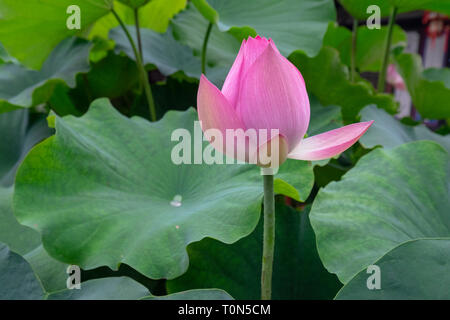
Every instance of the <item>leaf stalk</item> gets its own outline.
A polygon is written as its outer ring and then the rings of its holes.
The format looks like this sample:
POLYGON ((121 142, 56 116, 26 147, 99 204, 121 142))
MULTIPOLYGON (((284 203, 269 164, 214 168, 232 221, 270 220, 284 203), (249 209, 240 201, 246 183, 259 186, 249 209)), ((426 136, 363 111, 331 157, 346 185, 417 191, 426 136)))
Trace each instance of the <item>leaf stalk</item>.
MULTIPOLYGON (((135 56, 137 65, 141 75, 141 82, 144 88, 145 94, 149 108, 150 116, 151 121, 156 121, 156 114, 154 101, 149 81, 147 72, 144 67, 142 57, 137 48, 135 43, 128 30, 126 26, 120 17, 113 8, 111 11, 119 23, 125 34, 131 46, 135 56)), ((138 23, 137 26, 137 33, 139 36, 140 32, 138 29, 138 23)), ((138 11, 135 15, 137 16, 138 11)), ((140 35, 137 39, 139 40, 140 35)))

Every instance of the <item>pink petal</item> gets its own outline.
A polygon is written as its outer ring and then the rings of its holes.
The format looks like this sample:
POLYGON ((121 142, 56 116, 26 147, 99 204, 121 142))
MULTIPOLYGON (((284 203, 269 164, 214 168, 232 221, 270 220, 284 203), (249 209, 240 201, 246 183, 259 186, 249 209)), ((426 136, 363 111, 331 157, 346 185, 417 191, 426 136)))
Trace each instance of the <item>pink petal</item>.
POLYGON ((341 153, 353 145, 367 130, 374 121, 355 123, 314 136, 304 139, 289 153, 288 158, 313 161, 327 159, 335 156, 341 153))
POLYGON ((222 88, 222 93, 228 100, 233 107, 237 106, 236 105, 236 101, 238 96, 240 84, 240 79, 241 69, 244 59, 244 52, 245 48, 246 40, 243 40, 241 47, 237 56, 226 78, 222 88))
POLYGON ((306 132, 309 122, 310 112, 309 105, 309 101, 304 81, 298 69, 294 66, 274 48, 270 40, 268 46, 252 65, 241 81, 241 86, 238 100, 237 111, 246 128, 264 129, 269 130, 274 129, 278 129, 280 134, 286 138, 290 151, 299 143, 306 132))
POLYGON ((268 41, 267 39, 258 35, 254 38, 250 37, 242 42, 241 47, 232 67, 229 72, 222 88, 222 93, 228 100, 233 107, 236 107, 239 91, 241 81, 243 77, 255 61, 267 47, 271 42, 277 52, 278 51, 270 38, 268 41))
MULTIPOLYGON (((199 119, 201 122, 203 132, 209 129, 217 129, 222 133, 223 139, 223 143, 220 145, 211 142, 214 147, 223 153, 225 153, 226 139, 226 129, 243 129, 244 127, 241 121, 237 115, 234 109, 222 93, 203 75, 200 77, 200 83, 197 96, 197 107, 199 119)), ((206 134, 204 135, 209 139, 211 138, 206 134)))

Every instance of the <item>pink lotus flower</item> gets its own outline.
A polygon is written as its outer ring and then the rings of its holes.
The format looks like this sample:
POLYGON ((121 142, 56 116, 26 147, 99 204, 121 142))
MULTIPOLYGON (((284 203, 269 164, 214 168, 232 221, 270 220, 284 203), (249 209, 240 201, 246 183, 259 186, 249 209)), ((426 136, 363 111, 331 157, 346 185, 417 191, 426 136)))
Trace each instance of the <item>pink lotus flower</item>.
MULTIPOLYGON (((224 153, 229 154, 236 150, 227 150, 226 143, 217 143, 207 135, 207 129, 217 129, 226 137, 226 129, 254 129, 279 130, 279 136, 269 136, 266 140, 257 140, 257 151, 266 148, 271 142, 276 141, 279 145, 279 164, 285 161, 286 157, 301 160, 320 160, 330 158, 343 152, 355 143, 366 131, 374 121, 357 123, 323 133, 312 137, 304 138, 308 128, 310 117, 310 108, 308 96, 303 78, 298 69, 279 52, 272 40, 257 36, 243 41, 240 50, 228 75, 221 91, 216 87, 203 75, 201 76, 197 99, 197 108, 203 131, 214 147, 224 153)), ((244 159, 248 162, 248 156, 244 159)))
POLYGON ((406 90, 406 86, 403 79, 399 73, 398 73, 394 64, 390 64, 388 67, 386 79, 388 83, 396 88, 396 89, 401 90, 406 90))

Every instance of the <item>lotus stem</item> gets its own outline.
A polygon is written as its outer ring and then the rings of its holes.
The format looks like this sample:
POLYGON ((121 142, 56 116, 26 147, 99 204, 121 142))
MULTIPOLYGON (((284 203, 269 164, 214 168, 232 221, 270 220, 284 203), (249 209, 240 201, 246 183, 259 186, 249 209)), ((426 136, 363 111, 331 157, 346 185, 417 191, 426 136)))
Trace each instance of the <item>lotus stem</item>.
MULTIPOLYGON (((137 65, 141 75, 141 82, 144 88, 145 93, 149 109, 150 114, 150 118, 152 121, 156 121, 156 115, 155 106, 152 94, 147 72, 144 67, 142 57, 137 49, 135 44, 127 28, 122 20, 114 9, 111 10, 121 27, 125 33, 128 40, 129 41, 135 56, 137 65)), ((137 31, 138 35, 141 31, 137 31)))
POLYGON ((354 82, 356 81, 356 61, 357 43, 358 23, 358 19, 354 19, 353 21, 352 40, 351 59, 351 81, 354 82))
POLYGON ((381 68, 379 76, 378 87, 378 92, 382 93, 386 90, 385 89, 386 76, 389 62, 391 46, 393 30, 394 25, 396 16, 398 11, 396 7, 392 7, 391 13, 389 19, 388 29, 388 33, 386 39, 384 57, 381 68))
POLYGON ((272 275, 274 255, 275 233, 275 208, 274 185, 274 177, 272 173, 268 175, 263 175, 264 179, 264 216, 263 249, 261 280, 261 300, 270 300, 272 291, 272 275))
POLYGON ((141 37, 140 28, 139 17, 139 13, 138 8, 135 8, 134 11, 134 17, 135 21, 136 33, 138 45, 139 53, 142 61, 143 54, 141 37))
POLYGON ((202 74, 206 75, 206 61, 207 47, 209 39, 213 24, 210 22, 207 28, 203 43, 201 61, 201 68, 202 74))

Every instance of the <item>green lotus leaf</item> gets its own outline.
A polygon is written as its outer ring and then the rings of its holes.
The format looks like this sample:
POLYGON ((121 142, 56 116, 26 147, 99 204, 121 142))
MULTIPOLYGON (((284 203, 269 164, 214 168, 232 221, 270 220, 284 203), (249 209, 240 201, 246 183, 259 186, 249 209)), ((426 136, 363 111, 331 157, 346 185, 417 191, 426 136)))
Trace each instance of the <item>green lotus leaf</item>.
POLYGON ((309 56, 316 56, 322 45, 322 40, 330 21, 335 20, 336 14, 334 2, 329 0, 268 0, 252 1, 230 0, 207 0, 193 2, 208 21, 214 22, 217 20, 217 27, 222 31, 229 31, 235 34, 248 34, 250 28, 259 35, 272 38, 282 54, 286 56, 296 50, 301 50, 309 56), (215 10, 216 14, 212 12, 211 8, 215 10))
MULTIPOLYGON (((177 40, 191 48, 196 56, 200 57, 206 31, 209 23, 194 5, 188 4, 187 9, 182 12, 175 17, 172 22, 172 27, 174 36, 177 40)), ((222 67, 223 73, 220 80, 223 82, 238 53, 241 43, 237 38, 228 32, 221 32, 215 23, 212 27, 207 47, 207 65, 210 67, 222 67)), ((209 73, 206 74, 209 78, 209 73)))
POLYGON ((304 77, 308 92, 314 95, 318 98, 322 105, 336 105, 341 106, 344 121, 349 122, 353 122, 361 109, 370 104, 375 104, 379 107, 386 110, 390 113, 394 113, 397 108, 397 104, 391 95, 385 94, 376 94, 372 86, 365 81, 351 82, 348 68, 340 60, 339 53, 336 49, 325 46, 315 58, 309 58, 303 53, 298 51, 293 53, 289 58, 298 68, 304 77))
MULTIPOLYGON (((315 237, 308 218, 308 210, 301 212, 286 206, 278 201, 276 207, 276 235, 272 298, 277 299, 329 299, 335 296, 341 285, 335 276, 328 273, 320 262, 315 243, 315 237)), ((191 244, 188 248, 190 260, 190 267, 187 273, 182 276, 167 283, 168 292, 203 287, 214 287, 224 289, 237 299, 260 299, 260 274, 262 255, 263 221, 261 220, 254 232, 234 244, 228 245, 212 239, 205 239, 199 242, 191 244)))
POLYGON ((423 77, 429 81, 440 81, 444 82, 446 88, 450 90, 450 68, 429 68, 425 70, 424 70, 422 74, 423 77))
POLYGON ((75 87, 75 76, 79 73, 89 71, 89 52, 92 46, 90 42, 74 37, 62 41, 53 51, 43 65, 40 71, 31 70, 17 64, 11 63, 0 65, 0 113, 9 111, 14 109, 35 106, 39 104, 47 102, 51 97, 54 90, 57 85, 66 84, 70 87, 75 87))
MULTIPOLYGON (((209 237, 228 243, 232 243, 251 233, 259 220, 262 192, 262 178, 257 166, 232 164, 227 165, 187 164, 175 165, 171 159, 172 149, 181 142, 171 141, 172 132, 177 128, 192 133, 197 114, 191 109, 183 113, 171 111, 159 122, 151 123, 139 117, 127 118, 118 113, 106 99, 98 99, 92 104, 88 112, 82 118, 52 116, 56 129, 56 135, 44 141, 32 150, 22 164, 17 174, 14 198, 14 212, 19 222, 40 231, 45 249, 53 257, 63 262, 78 265, 86 270, 105 265, 116 271, 119 263, 125 263, 150 278, 176 278, 188 269, 188 257, 185 247, 190 243, 209 237)), ((278 177, 295 186, 300 180, 303 186, 298 192, 302 199, 306 199, 313 185, 312 165, 307 162, 296 162, 295 171, 285 171, 292 166, 281 167, 278 177), (297 178, 303 172, 308 173, 297 178)), ((208 148, 208 143, 204 142, 203 149, 208 148)))
POLYGON ((379 267, 381 284, 380 289, 375 289, 369 290, 367 285, 369 275, 367 270, 363 270, 359 273, 346 285, 342 289, 335 299, 380 300, 450 300, 450 277, 448 277, 448 272, 450 268, 450 238, 444 238, 442 239, 421 239, 409 241, 401 244, 388 252, 374 264, 379 267))
POLYGON ((13 214, 12 207, 12 195, 13 187, 7 188, 0 187, 0 242, 4 243, 10 247, 13 251, 21 255, 28 262, 39 281, 40 285, 47 291, 55 291, 66 288, 67 272, 66 274, 67 265, 55 260, 48 255, 41 245, 40 235, 37 231, 25 226, 19 224, 13 214))
MULTIPOLYGON (((143 60, 146 65, 152 64, 156 66, 162 74, 167 76, 182 71, 189 77, 199 79, 201 74, 201 62, 200 58, 194 55, 192 49, 175 40, 173 36, 170 27, 167 32, 163 34, 158 33, 148 29, 141 30, 142 43, 143 47, 143 60)), ((116 28, 111 30, 110 34, 110 38, 116 42, 116 52, 123 52, 128 55, 131 59, 135 59, 133 51, 122 29, 116 28)), ((218 67, 210 67, 208 66, 206 70, 209 79, 220 87, 225 79, 228 68, 222 66, 218 67)), ((132 36, 135 37, 134 27, 129 27, 132 36)))
POLYGON ((378 145, 380 145, 387 149, 393 148, 402 144, 413 141, 422 140, 430 140, 438 143, 450 153, 450 136, 444 136, 434 133, 424 125, 411 126, 403 124, 387 113, 383 110, 379 109, 374 106, 368 106, 361 111, 361 121, 365 121, 374 120, 374 122, 365 134, 361 137, 360 142, 365 148, 372 148, 378 145))
MULTIPOLYGON (((384 54, 385 41, 387 34, 388 28, 384 26, 379 29, 370 29, 365 26, 359 26, 357 33, 356 56, 356 68, 361 72, 377 72, 381 69, 382 61, 384 54)), ((330 46, 335 48, 340 52, 341 60, 345 65, 350 66, 351 64, 352 36, 351 31, 344 27, 340 27, 331 23, 324 39, 324 45, 330 46)), ((406 46, 407 39, 406 34, 402 28, 397 25, 394 25, 392 37, 392 50, 397 48, 406 46)))
POLYGON ((318 251, 322 261, 329 272, 335 273, 344 284, 348 283, 355 275, 403 242, 423 238, 450 237, 449 192, 448 153, 437 143, 429 141, 415 141, 387 150, 379 148, 362 157, 353 169, 347 172, 339 182, 332 182, 320 190, 313 204, 310 216, 312 226, 316 234, 318 251))
POLYGON ((410 94, 415 107, 424 118, 437 119, 444 119, 450 117, 450 109, 447 102, 450 101, 450 72, 448 68, 439 69, 423 70, 421 57, 415 54, 403 53, 395 57, 396 64, 398 68, 398 71, 403 78, 410 94))
POLYGON ((142 285, 128 277, 114 277, 90 280, 80 283, 80 289, 67 289, 67 287, 61 290, 49 291, 43 288, 40 283, 40 279, 36 275, 26 260, 16 253, 12 251, 4 244, 0 242, 0 284, 0 300, 139 300, 230 300, 233 298, 222 290, 215 289, 191 290, 184 292, 179 292, 171 295, 163 296, 155 296, 149 293, 148 289, 142 285))
POLYGON ((367 13, 367 8, 372 5, 377 5, 380 9, 381 16, 385 17, 389 15, 392 6, 396 6, 399 12, 406 12, 418 10, 427 10, 441 12, 446 14, 450 14, 450 0, 438 0, 440 1, 432 0, 338 0, 350 14, 354 17, 361 20, 367 20, 374 12, 367 13))
POLYGON ((69 0, 29 0, 25 2, 13 0, 0 0, 0 15, 2 18, 0 21, 0 40, 10 54, 16 58, 26 66, 35 69, 40 69, 42 64, 55 47, 63 40, 71 36, 79 34, 85 30, 93 23, 101 17, 109 12, 111 5, 110 0, 79 0, 75 1, 69 0), (67 20, 76 12, 67 13, 69 7, 74 5, 78 6, 80 13, 80 29, 69 29, 67 26, 67 20))
POLYGON ((0 135, 2 138, 0 141, 0 186, 8 187, 13 184, 16 171, 21 161, 29 150, 37 143, 51 135, 53 131, 48 128, 45 118, 37 117, 32 123, 30 120, 28 110, 22 109, 0 114, 0 135))
POLYGON ((18 110, 0 114, 0 134, 3 138, 0 143, 1 158, 0 169, 0 241, 8 245, 11 249, 20 254, 30 263, 34 271, 41 279, 42 286, 49 290, 56 290, 65 287, 65 279, 67 276, 65 272, 66 266, 48 256, 41 246, 40 236, 38 232, 28 227, 19 224, 13 214, 12 205, 13 184, 17 168, 27 153, 34 145, 52 134, 52 130, 49 129, 45 120, 41 116, 32 123, 30 123, 28 110, 18 110))
POLYGON ((56 300, 111 300, 138 299, 147 296, 149 292, 145 287, 130 278, 124 277, 96 279, 81 283, 81 288, 70 290, 66 288, 55 291, 47 291, 41 286, 39 278, 35 274, 26 260, 16 253, 12 251, 4 244, 0 242, 0 282, 2 285, 0 288, 0 300, 39 300, 43 299, 56 300))
POLYGON ((4 243, 0 243, 0 283, 2 284, 0 287, 0 300, 29 299, 41 299, 44 294, 43 290, 39 282, 29 264, 19 255, 10 251, 8 247, 4 243))
POLYGON ((12 207, 12 203, 13 187, 8 188, 0 187, 0 242, 4 243, 16 252, 23 255, 33 250, 41 244, 39 233, 32 229, 18 223, 13 214, 12 207))
POLYGON ((216 24, 219 19, 219 18, 218 14, 216 10, 210 6, 207 0, 192 0, 192 2, 198 10, 202 15, 204 17, 210 22, 214 24, 216 24))
MULTIPOLYGON (((141 28, 148 28, 160 33, 164 33, 168 28, 170 20, 179 12, 185 8, 186 4, 186 0, 151 0, 150 2, 139 8, 138 12, 139 24, 141 28)), ((97 21, 89 32, 89 38, 93 38, 97 36, 103 38, 107 38, 110 30, 120 25, 113 13, 109 13, 97 21)), ((126 25, 135 25, 135 19, 134 10, 129 6, 125 5, 118 1, 114 1, 114 9, 116 12, 126 25)), ((145 0, 137 0, 139 3, 145 0)))

